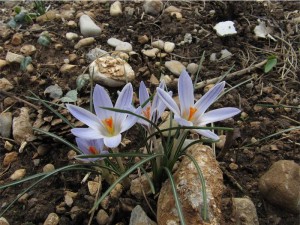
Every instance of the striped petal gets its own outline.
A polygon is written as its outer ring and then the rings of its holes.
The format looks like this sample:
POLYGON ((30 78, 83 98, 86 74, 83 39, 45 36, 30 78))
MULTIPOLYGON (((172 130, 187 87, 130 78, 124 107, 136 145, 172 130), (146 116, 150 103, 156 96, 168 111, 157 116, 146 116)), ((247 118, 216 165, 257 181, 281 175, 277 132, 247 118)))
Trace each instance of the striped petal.
POLYGON ((114 148, 118 146, 121 142, 121 134, 117 134, 116 136, 108 137, 104 137, 104 143, 107 147, 112 148, 114 148))
POLYGON ((72 134, 78 137, 86 139, 97 139, 105 137, 97 130, 90 128, 74 128, 72 129, 71 130, 72 134))
POLYGON ((179 97, 181 114, 182 116, 189 112, 190 107, 193 107, 194 105, 194 90, 193 86, 192 81, 188 73, 184 70, 183 70, 180 75, 178 83, 178 93, 179 97))
POLYGON ((194 131, 207 138, 209 138, 215 140, 219 140, 219 136, 212 132, 213 131, 200 129, 195 129, 194 131))
MULTIPOLYGON (((139 117, 129 114, 131 115, 128 115, 126 119, 123 121, 120 133, 121 133, 131 128, 139 119, 139 117)), ((140 115, 142 110, 141 106, 140 108, 139 106, 134 112, 135 114, 140 115)))
POLYGON ((222 108, 210 111, 206 113, 201 116, 199 123, 200 124, 204 125, 210 123, 212 123, 218 121, 222 121, 222 120, 230 118, 240 113, 240 110, 237 108, 229 107, 225 107, 227 108, 222 108))
POLYGON ((112 112, 108 110, 100 108, 103 107, 113 108, 112 102, 107 92, 102 86, 98 85, 96 85, 94 89, 93 95, 93 99, 94 109, 96 113, 96 114, 100 120, 102 120, 111 116, 112 114, 112 112))
POLYGON ((168 108, 172 111, 173 111, 174 114, 179 115, 180 115, 180 111, 179 108, 176 103, 169 94, 170 93, 168 93, 162 89, 158 88, 157 87, 157 92, 158 96, 168 108))

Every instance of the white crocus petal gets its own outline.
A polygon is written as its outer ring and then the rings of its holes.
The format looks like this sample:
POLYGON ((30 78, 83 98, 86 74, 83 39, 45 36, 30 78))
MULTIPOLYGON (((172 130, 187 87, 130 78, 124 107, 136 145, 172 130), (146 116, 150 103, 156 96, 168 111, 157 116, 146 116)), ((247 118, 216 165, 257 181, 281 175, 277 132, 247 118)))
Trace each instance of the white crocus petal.
POLYGON ((72 134, 75 136, 86 139, 96 139, 105 137, 102 135, 104 134, 102 134, 97 130, 90 128, 75 128, 71 129, 72 134))
POLYGON ((84 154, 89 154, 88 147, 89 147, 87 143, 88 143, 88 140, 86 139, 81 138, 77 138, 75 139, 78 147, 82 152, 84 154))
MULTIPOLYGON (((125 85, 119 95, 116 103, 114 108, 117 109, 125 110, 129 110, 132 102, 133 94, 133 89, 131 83, 129 83, 125 85)), ((127 115, 126 113, 117 113, 117 111, 114 115, 115 124, 121 124, 125 119, 127 115)))
POLYGON ((205 137, 215 140, 219 140, 219 136, 212 132, 213 131, 208 130, 198 129, 194 129, 194 131, 205 137))
POLYGON ((195 115, 196 118, 200 116, 208 109, 211 104, 213 104, 216 99, 220 94, 223 90, 225 85, 225 82, 220 82, 222 83, 217 84, 210 90, 199 100, 195 103, 195 108, 199 109, 198 110, 195 115))
POLYGON ((85 124, 94 129, 99 129, 99 119, 97 116, 90 112, 89 111, 77 106, 69 104, 66 104, 66 106, 70 113, 76 118, 85 124))
POLYGON ((158 88, 157 89, 157 93, 159 97, 168 108, 172 111, 173 111, 174 114, 180 115, 180 111, 176 103, 169 94, 162 89, 158 88))
POLYGON ((95 139, 94 141, 93 139, 94 145, 99 152, 99 154, 102 153, 104 146, 104 140, 102 139, 95 139))
POLYGON ((194 90, 193 86, 192 81, 188 73, 184 70, 183 70, 179 78, 178 83, 178 92, 180 104, 181 114, 181 116, 186 115, 186 114, 189 115, 190 107, 193 107, 194 105, 194 90))
POLYGON ((201 124, 205 124, 212 123, 218 121, 219 121, 230 118, 234 116, 239 113, 240 113, 240 110, 236 108, 230 107, 225 107, 227 108, 222 108, 213 110, 206 113, 202 116, 201 117, 199 123, 201 124))
MULTIPOLYGON (((131 128, 140 118, 134 115, 129 114, 125 120, 123 121, 120 133, 121 133, 131 128)), ((139 107, 132 113, 138 114, 136 115, 140 115, 142 110, 141 107, 139 107)))
POLYGON ((112 108, 113 106, 110 98, 107 92, 102 86, 98 85, 96 85, 94 89, 93 95, 93 99, 94 109, 97 116, 102 120, 106 118, 110 117, 112 112, 108 110, 100 108, 103 107, 112 108))
POLYGON ((177 123, 182 126, 193 126, 193 123, 191 121, 187 121, 187 120, 177 115, 174 115, 174 118, 177 123))
POLYGON ((117 134, 117 135, 110 137, 104 137, 104 143, 107 147, 112 148, 114 148, 118 146, 121 142, 121 134, 117 134))

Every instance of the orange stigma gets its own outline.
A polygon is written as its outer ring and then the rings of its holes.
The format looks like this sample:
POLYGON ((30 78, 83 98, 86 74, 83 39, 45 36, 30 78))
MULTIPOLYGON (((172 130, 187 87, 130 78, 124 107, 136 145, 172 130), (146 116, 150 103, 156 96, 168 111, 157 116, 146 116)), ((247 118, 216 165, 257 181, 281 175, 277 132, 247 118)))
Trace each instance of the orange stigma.
POLYGON ((89 146, 88 150, 89 150, 90 153, 94 155, 98 154, 97 149, 96 150, 95 146, 89 146))
POLYGON ((111 117, 107 118, 103 120, 102 121, 102 122, 110 134, 113 134, 114 130, 114 127, 113 118, 111 117))
POLYGON ((145 118, 150 119, 150 113, 151 107, 149 106, 146 108, 147 109, 143 111, 143 113, 145 117, 145 118))
POLYGON ((197 110, 195 107, 190 107, 189 110, 189 114, 188 121, 190 121, 194 118, 193 117, 197 110))

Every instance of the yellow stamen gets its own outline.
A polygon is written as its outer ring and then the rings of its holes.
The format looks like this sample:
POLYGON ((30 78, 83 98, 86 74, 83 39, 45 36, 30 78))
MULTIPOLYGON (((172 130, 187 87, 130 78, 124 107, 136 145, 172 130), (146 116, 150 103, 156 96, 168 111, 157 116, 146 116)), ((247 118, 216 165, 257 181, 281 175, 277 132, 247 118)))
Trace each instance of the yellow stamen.
POLYGON ((111 117, 107 118, 103 120, 102 121, 102 122, 106 128, 109 133, 112 134, 114 133, 114 124, 113 119, 114 118, 111 117))
POLYGON ((188 122, 189 120, 190 122, 193 118, 193 117, 197 110, 198 109, 194 107, 190 107, 189 112, 188 122))
POLYGON ((89 150, 90 153, 96 155, 98 153, 96 148, 94 147, 96 146, 89 146, 88 150, 89 150))
POLYGON ((144 116, 148 119, 150 119, 150 112, 151 108, 149 105, 146 109, 146 110, 143 111, 144 116))

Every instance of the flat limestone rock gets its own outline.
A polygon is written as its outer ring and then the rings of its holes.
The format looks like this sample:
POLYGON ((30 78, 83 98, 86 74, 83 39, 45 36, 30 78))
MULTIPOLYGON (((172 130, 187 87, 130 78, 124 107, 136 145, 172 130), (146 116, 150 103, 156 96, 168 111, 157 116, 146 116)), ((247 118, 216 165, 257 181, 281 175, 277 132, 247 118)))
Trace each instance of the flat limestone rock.
MULTIPOLYGON (((201 213, 200 211, 203 206, 203 199, 201 189, 201 182, 196 169, 192 161, 188 157, 184 156, 177 170, 173 175, 183 212, 186 224, 191 225, 200 225, 205 224, 216 225, 220 223, 221 219, 221 200, 223 189, 223 181, 222 172, 212 152, 212 149, 208 146, 196 144, 188 148, 187 152, 194 157, 202 171, 206 183, 206 187, 208 207, 208 215, 210 223, 205 222, 201 217, 201 213)), ((170 182, 168 179, 163 185, 160 192, 157 208, 157 220, 159 225, 164 225, 169 224, 176 225, 180 225, 178 214, 170 182)))
POLYGON ((93 20, 87 15, 82 15, 80 18, 79 23, 81 34, 86 37, 91 37, 98 36, 101 32, 101 28, 95 24, 93 20))

